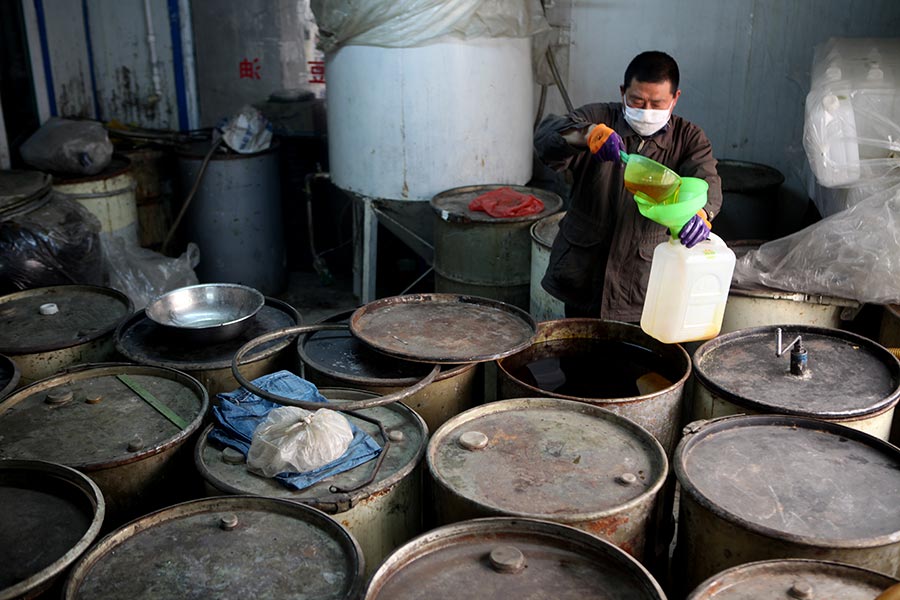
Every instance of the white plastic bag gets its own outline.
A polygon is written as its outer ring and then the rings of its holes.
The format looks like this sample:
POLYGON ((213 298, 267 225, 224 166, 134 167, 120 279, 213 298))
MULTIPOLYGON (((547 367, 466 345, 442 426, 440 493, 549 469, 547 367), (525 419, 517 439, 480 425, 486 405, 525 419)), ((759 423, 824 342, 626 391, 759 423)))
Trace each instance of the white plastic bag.
POLYGON ((273 477, 282 472, 307 472, 325 465, 337 459, 346 452, 353 438, 353 432, 346 417, 335 411, 322 408, 313 413, 298 407, 286 406, 272 410, 254 432, 247 458, 247 463, 250 470, 268 477, 273 477))
POLYGON ((273 132, 273 126, 259 110, 246 104, 235 114, 221 122, 213 133, 214 142, 221 135, 225 144, 232 150, 239 153, 248 154, 262 152, 270 148, 273 132))
POLYGON ((103 125, 95 121, 81 121, 52 117, 22 144, 20 151, 23 160, 32 167, 44 171, 50 171, 59 173, 93 175, 98 173, 108 166, 112 158, 113 146, 103 125))

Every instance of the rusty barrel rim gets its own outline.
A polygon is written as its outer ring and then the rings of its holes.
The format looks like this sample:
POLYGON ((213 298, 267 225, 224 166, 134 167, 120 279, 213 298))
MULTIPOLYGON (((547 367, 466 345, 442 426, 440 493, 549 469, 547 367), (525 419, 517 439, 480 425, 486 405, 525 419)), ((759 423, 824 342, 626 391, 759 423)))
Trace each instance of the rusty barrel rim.
POLYGON ((6 459, 0 461, 0 478, 5 473, 16 471, 29 475, 29 481, 34 482, 42 476, 58 479, 65 483, 69 490, 84 495, 85 499, 93 506, 94 510, 89 526, 79 540, 66 553, 44 568, 12 586, 0 591, 0 599, 7 599, 29 597, 38 589, 46 588, 90 547, 99 534, 105 517, 105 501, 99 488, 91 479, 73 468, 50 462, 34 460, 6 459))
MULTIPOLYGON (((867 338, 848 331, 810 325, 769 325, 744 329, 721 335, 701 345, 695 352, 693 357, 694 369, 698 382, 714 394, 733 404, 760 413, 773 413, 837 421, 849 421, 878 415, 894 408, 900 401, 900 361, 882 346, 867 338), (704 359, 716 351, 720 351, 728 345, 766 335, 773 336, 778 328, 785 330, 785 343, 789 342, 792 336, 809 334, 840 341, 866 349, 886 367, 894 381, 894 390, 883 398, 867 407, 832 411, 820 410, 805 410, 783 406, 782 404, 763 402, 741 396, 713 379, 704 364, 704 359)), ((788 359, 783 357, 786 365, 788 359)))
POLYGON ((0 402, 14 390, 15 390, 20 379, 21 373, 15 361, 11 358, 4 355, 0 354, 0 372, 5 372, 9 374, 9 378, 7 384, 2 388, 0 388, 0 402))
MULTIPOLYGON (((598 398, 567 395, 545 390, 527 383, 513 376, 505 365, 516 358, 516 353, 497 360, 498 371, 518 385, 530 390, 537 396, 590 403, 618 405, 643 402, 684 386, 693 372, 692 360, 686 350, 679 344, 664 344, 646 334, 639 326, 624 322, 603 319, 587 318, 566 318, 540 322, 537 326, 537 333, 531 344, 520 350, 521 353, 538 344, 559 339, 550 337, 554 328, 559 326, 572 327, 582 326, 595 327, 612 331, 619 329, 637 334, 646 339, 645 349, 657 351, 661 349, 667 353, 675 353, 684 368, 684 374, 669 387, 644 395, 620 398, 598 398)), ((597 339, 586 336, 576 337, 572 336, 564 339, 597 339)))
POLYGON ((776 529, 752 521, 723 507, 709 497, 696 486, 688 470, 689 455, 696 446, 716 434, 741 428, 768 427, 786 427, 794 429, 801 428, 831 434, 847 440, 857 442, 894 457, 900 463, 900 449, 887 442, 858 430, 825 420, 789 415, 738 415, 691 423, 685 427, 684 435, 676 448, 672 461, 673 472, 681 486, 682 494, 686 494, 701 507, 715 516, 752 533, 769 538, 809 547, 848 548, 871 548, 884 546, 900 542, 900 528, 891 533, 863 538, 837 539, 798 534, 776 529))
POLYGON ((469 520, 442 526, 415 537, 391 553, 370 578, 365 599, 379 599, 381 591, 387 583, 407 566, 419 559, 438 552, 455 543, 460 545, 479 538, 499 538, 505 535, 542 541, 547 545, 554 544, 558 547, 577 548, 580 556, 592 556, 605 558, 621 571, 626 571, 632 580, 641 582, 648 597, 664 600, 666 596, 658 583, 643 565, 615 545, 589 533, 570 526, 545 520, 511 517, 490 517, 469 520))
POLYGON ((248 495, 224 496, 193 500, 164 508, 150 513, 122 526, 105 537, 98 543, 75 564, 66 581, 64 597, 68 599, 77 597, 79 590, 88 578, 92 569, 106 557, 114 554, 116 549, 133 538, 143 533, 187 517, 219 511, 238 513, 243 509, 276 512, 283 515, 300 517, 335 535, 338 542, 351 558, 353 573, 349 575, 352 582, 344 598, 352 600, 362 594, 364 566, 364 557, 357 541, 345 528, 324 513, 314 508, 288 500, 248 495))
POLYGON ((0 297, 0 311, 2 311, 3 305, 21 299, 37 296, 48 296, 58 291, 101 295, 108 297, 124 305, 124 315, 120 318, 116 319, 86 335, 80 336, 70 342, 19 347, 10 345, 0 346, 0 353, 14 356, 36 354, 62 350, 83 345, 111 335, 119 326, 127 320, 133 309, 133 303, 127 295, 112 288, 85 284, 72 284, 41 287, 16 292, 0 297))
MULTIPOLYGON (((336 369, 334 365, 327 364, 308 352, 307 345, 312 342, 313 338, 323 332, 313 332, 299 336, 296 343, 297 350, 300 360, 311 368, 337 380, 353 385, 360 385, 378 387, 408 387, 419 381, 422 376, 415 376, 396 378, 359 375, 336 369)), ((439 382, 456 376, 476 367, 478 363, 466 363, 452 366, 444 371, 443 367, 440 373, 434 378, 434 382, 439 382)), ((356 309, 351 309, 326 316, 315 324, 332 323, 341 323, 350 319, 356 309)), ((421 365, 424 363, 415 363, 384 354, 386 360, 406 362, 412 365, 421 365)), ((369 349, 350 332, 349 338, 355 340, 367 350, 377 354, 377 350, 369 349)), ((423 369, 422 377, 427 374, 428 369, 423 369)))
POLYGON ((436 456, 441 446, 453 443, 450 439, 454 431, 485 416, 524 409, 545 410, 561 409, 601 419, 643 440, 648 453, 654 454, 659 468, 658 476, 643 492, 626 501, 606 509, 580 512, 519 512, 494 504, 488 504, 469 496, 463 496, 465 500, 483 510, 516 518, 544 520, 567 524, 594 521, 630 510, 646 503, 659 493, 667 478, 670 468, 666 453, 659 441, 644 428, 633 421, 603 408, 586 403, 560 399, 535 397, 500 400, 470 409, 451 418, 435 431, 428 443, 426 458, 428 471, 434 482, 456 494, 460 494, 458 488, 436 469, 436 456))
MULTIPOLYGON (((330 492, 325 496, 303 498, 310 488, 293 491, 283 488, 291 493, 276 497, 290 499, 318 509, 330 514, 337 514, 352 509, 359 501, 390 489, 408 477, 421 462, 425 453, 428 439, 428 429, 423 419, 414 411, 400 401, 363 410, 362 412, 376 410, 388 410, 402 413, 405 420, 420 432, 423 441, 409 461, 386 477, 378 477, 368 484, 351 492, 330 492)), ((224 493, 235 495, 262 494, 233 486, 216 475, 210 468, 204 455, 205 451, 211 447, 208 440, 209 433, 214 429, 216 423, 211 423, 201 433, 194 448, 194 464, 202 478, 213 487, 224 493)), ((318 390, 325 398, 352 401, 375 398, 379 395, 365 390, 346 388, 329 388, 323 387, 318 390)), ((326 483, 330 483, 347 476, 343 473, 329 478, 326 483)), ((342 413, 349 418, 353 413, 342 413)))
POLYGON ((559 229, 559 223, 565 216, 567 211, 562 211, 545 217, 536 222, 531 226, 530 231, 531 237, 533 242, 546 250, 550 250, 557 234, 559 229), (556 232, 553 236, 547 235, 547 230, 553 230, 555 228, 556 232))
MULTIPOLYGON (((820 575, 832 575, 836 578, 851 579, 873 586, 884 585, 883 590, 900 581, 886 574, 854 565, 839 562, 790 558, 745 563, 726 569, 708 578, 693 590, 686 600, 715 600, 723 591, 722 598, 728 598, 727 590, 755 578, 763 579, 771 577, 773 573, 795 576, 799 579, 805 573, 820 575)), ((785 598, 792 597, 786 589, 785 598)))
POLYGON ((67 463, 65 465, 86 473, 108 469, 137 462, 183 444, 191 435, 199 429, 209 408, 208 394, 205 387, 195 378, 183 372, 171 368, 125 363, 95 363, 76 366, 62 373, 33 383, 18 390, 0 402, 0 418, 17 404, 30 399, 33 395, 71 381, 78 381, 95 377, 127 374, 157 376, 180 384, 198 399, 198 407, 195 414, 183 429, 179 428, 177 433, 145 448, 132 452, 121 452, 125 457, 101 462, 67 463))

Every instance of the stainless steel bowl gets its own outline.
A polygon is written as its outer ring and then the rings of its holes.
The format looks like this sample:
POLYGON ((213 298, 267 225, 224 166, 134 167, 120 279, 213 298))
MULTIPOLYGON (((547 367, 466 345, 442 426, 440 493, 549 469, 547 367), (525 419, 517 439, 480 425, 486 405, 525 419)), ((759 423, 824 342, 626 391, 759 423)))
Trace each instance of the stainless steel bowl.
POLYGON ((237 284, 223 283, 215 283, 182 287, 155 298, 146 308, 145 312, 148 318, 157 324, 190 341, 208 343, 220 342, 236 337, 246 329, 252 319, 265 303, 265 297, 258 291, 250 287, 237 284))

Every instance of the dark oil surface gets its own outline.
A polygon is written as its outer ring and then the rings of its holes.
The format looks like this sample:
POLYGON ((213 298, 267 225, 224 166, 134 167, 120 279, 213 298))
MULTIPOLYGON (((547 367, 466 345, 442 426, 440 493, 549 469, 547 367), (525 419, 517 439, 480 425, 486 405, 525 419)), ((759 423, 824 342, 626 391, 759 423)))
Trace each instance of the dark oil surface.
POLYGON ((530 360, 510 370, 510 374, 519 381, 556 394, 586 398, 621 398, 637 396, 661 390, 671 385, 679 377, 673 377, 672 370, 660 356, 650 350, 633 344, 611 340, 571 339, 550 341, 532 346, 529 351, 532 355, 530 360))

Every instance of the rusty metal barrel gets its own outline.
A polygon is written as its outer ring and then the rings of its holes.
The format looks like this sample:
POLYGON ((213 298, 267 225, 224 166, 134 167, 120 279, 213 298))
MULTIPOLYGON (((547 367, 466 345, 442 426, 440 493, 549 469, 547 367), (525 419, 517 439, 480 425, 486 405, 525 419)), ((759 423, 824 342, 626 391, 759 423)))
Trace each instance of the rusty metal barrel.
POLYGON ((0 542, 3 559, 0 563, 0 598, 14 598, 57 597, 59 584, 72 563, 84 553, 99 534, 105 515, 104 499, 98 487, 88 478, 74 469, 48 462, 28 460, 0 460, 0 542))
MULTIPOLYGON (((315 332, 301 337, 297 343, 298 352, 304 367, 303 376, 320 387, 344 387, 366 390, 383 395, 407 388, 423 378, 433 368, 432 364, 412 362, 389 356, 372 349, 360 341, 348 329, 315 332)), ((434 381, 420 391, 404 399, 404 403, 423 418, 430 431, 434 431, 451 417, 474 406, 478 400, 476 363, 446 366, 434 381)), ((354 311, 350 310, 322 319, 322 323, 345 323, 354 311)))
POLYGON ((208 405, 207 392, 195 379, 172 369, 125 364, 99 364, 71 370, 65 374, 42 380, 15 392, 0 403, 0 458, 45 460, 75 468, 90 477, 102 490, 107 506, 107 523, 112 526, 178 500, 190 490, 190 454, 179 451, 199 428, 208 405))
POLYGON ((498 517, 466 521, 437 528, 413 540, 396 551, 383 563, 370 580, 365 596, 366 600, 410 600, 414 599, 447 600, 462 598, 552 598, 556 600, 604 600, 612 598, 635 600, 665 600, 666 596, 648 571, 629 555, 613 545, 578 529, 547 521, 498 517))
MULTIPOLYGON (((120 325, 115 332, 115 346, 123 356, 136 363, 176 369, 193 376, 205 386, 211 396, 241 387, 231 373, 231 359, 243 344, 265 333, 290 326, 298 325, 302 321, 299 313, 287 303, 267 296, 265 305, 253 318, 246 330, 232 339, 211 343, 185 343, 183 339, 172 338, 171 334, 148 318, 143 311, 138 311, 120 325)), ((241 369, 248 377, 253 378, 285 368, 293 368, 296 361, 292 348, 294 337, 287 337, 257 346, 242 360, 241 369)))
POLYGON ((682 489, 675 560, 683 591, 689 591, 711 576, 728 568, 754 561, 788 558, 803 558, 841 562, 874 570, 896 578, 900 572, 900 449, 860 431, 818 419, 780 415, 732 416, 689 424, 674 456, 673 467, 682 489))
MULTIPOLYGON (((383 439, 376 424, 356 418, 356 412, 343 413, 355 424, 368 433, 384 448, 384 462, 371 461, 302 490, 291 489, 273 479, 261 477, 249 472, 243 454, 207 438, 214 426, 207 427, 195 446, 195 466, 204 479, 208 494, 249 494, 282 498, 310 505, 329 514, 358 540, 370 570, 374 570, 391 551, 422 531, 421 465, 429 432, 420 417, 400 402, 386 405, 357 411, 360 415, 378 420, 388 433, 388 440, 383 439)), ((320 393, 333 402, 352 401, 377 397, 372 393, 359 390, 320 388, 320 393)))
POLYGON ((0 354, 0 401, 11 393, 17 387, 20 377, 20 372, 16 363, 10 358, 0 354))
POLYGON ((530 230, 532 240, 531 257, 530 314, 538 321, 561 319, 565 317, 565 307, 563 302, 549 294, 540 284, 545 274, 549 263, 552 246, 559 231, 560 222, 567 212, 560 212, 544 218, 533 224, 530 230))
POLYGON ((646 429, 658 439, 669 455, 674 450, 681 424, 684 387, 691 372, 691 361, 682 346, 664 344, 650 337, 637 326, 619 322, 594 319, 563 319, 539 323, 530 347, 498 361, 498 394, 501 399, 541 396, 579 401, 601 407, 632 420, 646 429))
POLYGON ((356 600, 362 593, 364 562, 358 544, 346 530, 322 512, 288 500, 247 496, 234 496, 197 500, 176 505, 145 516, 120 528, 103 539, 75 565, 65 587, 65 599, 80 599, 245 598, 356 600))
POLYGON ((715 575, 704 582, 690 594, 686 600, 754 600, 770 598, 779 598, 799 600, 808 599, 872 600, 893 585, 900 583, 896 578, 855 566, 835 562, 799 559, 782 559, 784 560, 761 561, 733 567, 715 575))
POLYGON ((510 185, 473 185, 450 189, 437 194, 430 202, 434 215, 434 256, 435 290, 490 298, 511 304, 528 311, 530 303, 531 257, 530 227, 533 223, 560 210, 563 201, 557 194, 541 189, 510 185), (504 218, 492 216, 485 212, 469 210, 469 203, 480 195, 506 187, 518 192, 535 196, 544 203, 544 209, 536 214, 504 218))
POLYGON ((508 516, 549 520, 576 527, 606 539, 639 559, 643 559, 654 505, 668 473, 666 454, 657 440, 637 424, 603 409, 583 403, 555 399, 535 398, 493 402, 465 412, 450 420, 432 435, 425 459, 434 484, 434 503, 438 521, 443 524, 487 516, 508 516))
POLYGON ((0 297, 0 352, 14 359, 21 373, 19 385, 23 386, 51 376, 73 365, 111 360, 115 357, 113 334, 120 322, 132 312, 133 306, 127 296, 111 288, 88 285, 62 285, 25 290, 0 297))
POLYGON ((900 395, 900 362, 883 347, 865 337, 841 330, 805 325, 777 325, 742 330, 719 336, 698 347, 693 357, 696 376, 693 404, 693 419, 707 419, 733 414, 786 414, 823 419, 864 431, 882 439, 887 439, 900 395))

